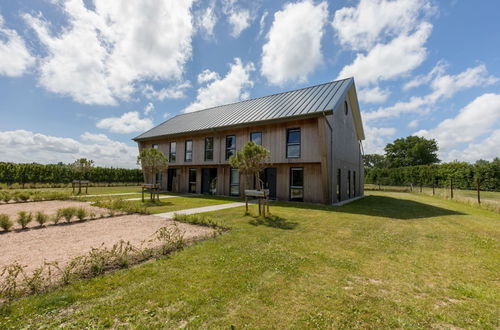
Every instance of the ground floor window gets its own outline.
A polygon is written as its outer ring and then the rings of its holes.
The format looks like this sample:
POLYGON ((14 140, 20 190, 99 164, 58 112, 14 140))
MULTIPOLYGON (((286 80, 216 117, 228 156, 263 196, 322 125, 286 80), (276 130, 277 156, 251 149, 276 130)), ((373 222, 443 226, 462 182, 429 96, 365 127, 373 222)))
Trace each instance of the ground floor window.
POLYGON ((189 180, 188 185, 189 189, 189 193, 196 193, 196 181, 197 173, 196 169, 191 168, 190 170, 189 168, 189 180))
POLYGON ((290 190, 289 194, 290 196, 290 200, 295 201, 303 201, 303 192, 304 188, 303 185, 304 179, 303 168, 301 167, 294 167, 290 168, 290 190))
POLYGON ((337 190, 336 188, 337 201, 340 202, 341 200, 341 169, 338 169, 337 172, 337 190))
POLYGON ((240 179, 239 170, 237 169, 231 169, 230 172, 230 195, 233 196, 239 196, 240 194, 240 179))
POLYGON ((350 169, 347 173, 347 194, 348 198, 351 198, 351 192, 352 194, 351 187, 351 172, 350 169))
POLYGON ((353 171, 353 195, 356 196, 356 171, 353 171))
POLYGON ((155 175, 155 184, 160 185, 161 185, 161 182, 162 176, 161 172, 157 172, 155 175))

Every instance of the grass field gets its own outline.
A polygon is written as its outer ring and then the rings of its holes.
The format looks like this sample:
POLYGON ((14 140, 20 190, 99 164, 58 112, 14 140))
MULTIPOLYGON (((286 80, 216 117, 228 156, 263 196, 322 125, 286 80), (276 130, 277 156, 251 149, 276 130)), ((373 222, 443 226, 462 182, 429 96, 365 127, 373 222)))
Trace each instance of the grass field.
POLYGON ((229 328, 233 325, 237 328, 465 328, 496 329, 500 328, 499 315, 500 285, 497 279, 500 271, 500 218, 497 213, 455 202, 423 195, 389 192, 368 192, 371 196, 341 207, 333 207, 292 203, 274 203, 271 207, 273 218, 262 220, 243 215, 244 208, 227 209, 212 214, 218 221, 233 230, 215 239, 204 241, 168 257, 96 278, 78 282, 45 294, 24 298, 0 309, 0 328, 60 327, 71 328, 137 327, 142 328, 229 328))

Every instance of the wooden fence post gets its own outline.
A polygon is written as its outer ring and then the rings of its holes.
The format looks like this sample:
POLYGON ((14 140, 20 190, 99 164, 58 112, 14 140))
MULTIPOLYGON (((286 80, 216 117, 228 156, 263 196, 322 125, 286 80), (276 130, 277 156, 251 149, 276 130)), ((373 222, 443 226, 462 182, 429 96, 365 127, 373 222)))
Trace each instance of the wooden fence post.
POLYGON ((481 204, 480 193, 480 182, 481 181, 477 180, 477 196, 478 204, 481 204))
POLYGON ((450 189, 451 194, 450 196, 452 200, 454 196, 453 195, 453 178, 451 178, 450 181, 450 189))

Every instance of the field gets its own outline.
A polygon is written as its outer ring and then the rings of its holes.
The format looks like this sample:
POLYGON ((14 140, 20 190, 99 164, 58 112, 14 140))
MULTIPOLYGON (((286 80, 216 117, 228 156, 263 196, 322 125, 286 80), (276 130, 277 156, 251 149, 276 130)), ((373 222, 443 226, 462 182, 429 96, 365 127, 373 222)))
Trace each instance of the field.
POLYGON ((70 327, 209 328, 307 328, 478 328, 495 329, 500 327, 498 307, 500 288, 497 278, 500 270, 500 230, 498 213, 447 200, 422 195, 392 192, 369 192, 369 197, 341 207, 333 207, 292 203, 274 203, 271 207, 273 217, 265 220, 243 215, 243 207, 211 213, 217 220, 233 229, 219 237, 199 243, 167 257, 88 280, 83 280, 47 293, 21 299, 0 308, 0 324, 1 328, 70 327))

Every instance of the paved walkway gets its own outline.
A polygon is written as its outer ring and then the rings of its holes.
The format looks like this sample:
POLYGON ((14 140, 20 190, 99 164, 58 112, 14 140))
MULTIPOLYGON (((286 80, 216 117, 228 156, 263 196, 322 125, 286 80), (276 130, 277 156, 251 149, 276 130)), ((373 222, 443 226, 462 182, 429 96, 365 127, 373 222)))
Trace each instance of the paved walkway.
POLYGON ((163 213, 157 214, 152 214, 155 216, 161 217, 169 219, 173 218, 174 214, 194 214, 215 211, 225 209, 238 207, 243 206, 245 206, 245 203, 239 202, 233 202, 235 203, 230 203, 203 207, 187 209, 170 212, 163 213))
MULTIPOLYGON (((171 195, 167 195, 165 196, 159 196, 160 199, 169 198, 180 197, 178 196, 171 195)), ((135 201, 142 200, 142 197, 137 197, 139 198, 134 198, 124 199, 130 201, 135 201)), ((145 194, 145 199, 149 199, 149 193, 147 194, 145 194)))

